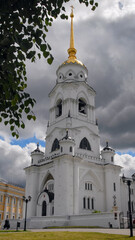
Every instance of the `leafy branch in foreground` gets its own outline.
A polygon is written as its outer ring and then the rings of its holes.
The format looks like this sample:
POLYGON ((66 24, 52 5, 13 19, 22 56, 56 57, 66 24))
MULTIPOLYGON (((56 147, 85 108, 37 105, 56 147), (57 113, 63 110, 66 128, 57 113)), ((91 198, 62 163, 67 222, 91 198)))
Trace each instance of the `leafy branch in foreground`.
MULTIPOLYGON (((46 40, 46 36, 48 31, 48 27, 52 25, 53 20, 57 18, 59 14, 62 19, 68 19, 68 17, 65 13, 65 8, 63 4, 71 0, 5 0, 1 0, 0 7, 0 78, 0 122, 4 122, 5 126, 9 124, 12 136, 19 137, 18 128, 26 128, 23 119, 24 112, 26 115, 28 120, 37 119, 32 111, 32 109, 36 101, 32 98, 29 93, 25 92, 27 87, 26 64, 26 59, 28 59, 32 62, 35 62, 36 58, 40 59, 42 54, 47 60, 48 64, 51 64, 53 60, 53 57, 51 53, 51 47, 46 40)), ((91 10, 95 10, 98 5, 94 0, 89 1, 87 0, 77 0, 81 3, 83 3, 87 6, 91 5, 91 10)))

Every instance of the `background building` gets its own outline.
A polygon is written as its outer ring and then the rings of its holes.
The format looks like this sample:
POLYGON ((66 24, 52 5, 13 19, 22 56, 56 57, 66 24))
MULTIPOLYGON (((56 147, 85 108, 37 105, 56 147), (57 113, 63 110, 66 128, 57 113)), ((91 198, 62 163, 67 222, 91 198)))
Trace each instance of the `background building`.
POLYGON ((14 185, 10 184, 4 180, 2 179, 0 179, 0 222, 1 224, 2 220, 9 219, 22 219, 23 217, 23 201, 22 196, 26 195, 25 194, 25 189, 14 185))

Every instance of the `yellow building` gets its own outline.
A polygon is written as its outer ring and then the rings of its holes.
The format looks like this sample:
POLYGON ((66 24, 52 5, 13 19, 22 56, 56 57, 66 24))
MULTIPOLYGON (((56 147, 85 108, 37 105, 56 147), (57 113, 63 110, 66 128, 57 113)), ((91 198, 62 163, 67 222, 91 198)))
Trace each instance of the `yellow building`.
POLYGON ((2 220, 9 219, 22 219, 23 217, 23 207, 24 205, 22 197, 25 196, 25 189, 20 187, 9 184, 4 180, 2 179, 0 179, 0 225, 2 221, 2 220))

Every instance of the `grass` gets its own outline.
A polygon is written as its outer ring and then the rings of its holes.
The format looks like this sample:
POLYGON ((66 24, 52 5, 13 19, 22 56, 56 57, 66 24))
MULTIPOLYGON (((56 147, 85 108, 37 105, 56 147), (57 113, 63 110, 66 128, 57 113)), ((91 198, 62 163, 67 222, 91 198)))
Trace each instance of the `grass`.
POLYGON ((98 233, 79 232, 65 232, 67 231, 61 232, 15 232, 8 232, 4 231, 6 232, 0 232, 0 240, 70 240, 100 240, 126 240, 133 239, 135 240, 135 237, 131 237, 123 235, 108 234, 98 233))

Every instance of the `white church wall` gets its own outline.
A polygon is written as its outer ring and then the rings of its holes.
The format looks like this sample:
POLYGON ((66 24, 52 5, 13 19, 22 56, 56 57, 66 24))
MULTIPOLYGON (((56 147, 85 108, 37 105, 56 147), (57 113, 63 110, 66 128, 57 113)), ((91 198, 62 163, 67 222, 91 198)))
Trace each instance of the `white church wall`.
POLYGON ((79 186, 80 194, 79 198, 80 204, 79 202, 80 208, 80 212, 78 213, 89 213, 95 211, 104 211, 104 188, 103 171, 102 166, 96 167, 95 168, 95 164, 90 163, 92 164, 87 163, 83 163, 79 170, 80 172, 79 177, 80 175, 80 188, 79 186), (84 204, 84 197, 85 199, 85 207, 84 204), (87 187, 87 184, 89 184, 89 187, 87 187))
MULTIPOLYGON (((113 228, 118 228, 120 227, 119 222, 119 211, 117 214, 117 219, 115 219, 115 217, 114 213, 110 213, 105 212, 107 213, 97 213, 84 215, 61 216, 35 217, 31 217, 31 219, 27 219, 27 229, 41 229, 49 227, 62 226, 95 226, 100 227, 107 228, 109 227, 109 223, 111 224, 113 228)), ((11 220, 10 223, 10 228, 12 229, 16 229, 17 221, 15 220, 11 220)), ((20 223, 20 229, 23 229, 24 225, 24 220, 21 220, 20 223)))
POLYGON ((109 165, 105 165, 104 170, 105 168, 105 201, 106 211, 111 211, 116 201, 116 205, 118 208, 118 210, 121 210, 120 197, 120 180, 119 176, 121 167, 108 164, 109 165))
POLYGON ((27 216, 29 217, 34 216, 36 216, 37 197, 38 193, 39 178, 38 169, 36 166, 32 166, 26 169, 26 171, 27 175, 26 173, 26 191, 25 195, 27 199, 28 196, 31 196, 31 201, 29 203, 27 216))
POLYGON ((71 157, 67 157, 67 155, 63 156, 60 157, 55 159, 55 181, 54 192, 55 196, 54 207, 54 215, 68 215, 73 214, 73 162, 71 157))

